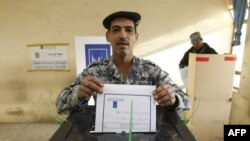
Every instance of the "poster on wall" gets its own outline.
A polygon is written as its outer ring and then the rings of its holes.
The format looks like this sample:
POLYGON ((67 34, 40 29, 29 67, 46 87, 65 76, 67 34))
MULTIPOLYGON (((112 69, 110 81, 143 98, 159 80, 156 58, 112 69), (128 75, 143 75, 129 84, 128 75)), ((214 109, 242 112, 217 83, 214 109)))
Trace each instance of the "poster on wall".
POLYGON ((31 70, 68 70, 68 66, 67 49, 68 44, 36 44, 32 45, 28 45, 31 55, 31 70))
POLYGON ((94 61, 98 61, 99 60, 110 56, 111 54, 111 47, 110 43, 107 42, 105 36, 78 36, 76 37, 75 38, 75 42, 76 60, 76 65, 77 75, 82 72, 83 69, 94 61))
POLYGON ((86 66, 87 66, 93 62, 94 61, 98 61, 102 59, 103 58, 109 57, 110 55, 110 45, 108 44, 85 44, 85 50, 86 62, 86 66))

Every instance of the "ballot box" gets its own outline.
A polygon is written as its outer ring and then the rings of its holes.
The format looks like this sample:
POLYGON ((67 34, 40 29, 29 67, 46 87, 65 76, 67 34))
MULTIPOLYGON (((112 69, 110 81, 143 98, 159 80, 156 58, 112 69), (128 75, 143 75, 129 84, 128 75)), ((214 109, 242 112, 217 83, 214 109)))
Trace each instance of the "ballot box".
POLYGON ((71 112, 67 118, 67 121, 61 125, 58 129, 52 136, 48 141, 129 141, 129 135, 132 141, 196 141, 194 136, 184 123, 182 123, 180 118, 176 111, 168 109, 163 107, 157 106, 156 111, 157 122, 156 124, 157 132, 145 132, 147 133, 139 132, 135 132, 137 133, 131 132, 131 134, 126 132, 114 133, 93 133, 94 129, 95 120, 95 116, 96 106, 86 106, 81 109, 77 109, 71 112))
POLYGON ((225 54, 221 55, 215 54, 190 54, 189 58, 188 77, 188 93, 193 101, 192 116, 191 124, 190 129, 196 138, 200 141, 219 141, 223 140, 223 125, 229 123, 229 119, 231 106, 231 102, 233 86, 233 78, 235 70, 236 56, 231 54, 225 54))

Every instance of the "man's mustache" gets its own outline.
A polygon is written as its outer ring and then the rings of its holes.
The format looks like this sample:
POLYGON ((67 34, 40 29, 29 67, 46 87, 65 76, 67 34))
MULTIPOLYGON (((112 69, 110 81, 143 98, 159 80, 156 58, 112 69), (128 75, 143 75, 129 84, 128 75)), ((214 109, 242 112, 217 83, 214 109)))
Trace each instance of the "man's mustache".
POLYGON ((129 45, 129 43, 126 39, 122 38, 120 38, 116 41, 116 45, 129 45))

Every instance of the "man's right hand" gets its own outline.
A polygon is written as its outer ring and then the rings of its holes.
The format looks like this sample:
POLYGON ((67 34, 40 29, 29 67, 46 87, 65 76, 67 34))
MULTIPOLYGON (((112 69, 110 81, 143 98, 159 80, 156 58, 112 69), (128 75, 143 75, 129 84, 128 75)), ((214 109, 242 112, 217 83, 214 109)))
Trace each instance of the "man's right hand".
POLYGON ((102 93, 103 91, 103 82, 98 79, 97 77, 93 76, 89 76, 85 77, 82 81, 81 79, 81 82, 77 92, 79 97, 83 99, 88 100, 90 99, 91 95, 96 95, 96 93, 102 93))

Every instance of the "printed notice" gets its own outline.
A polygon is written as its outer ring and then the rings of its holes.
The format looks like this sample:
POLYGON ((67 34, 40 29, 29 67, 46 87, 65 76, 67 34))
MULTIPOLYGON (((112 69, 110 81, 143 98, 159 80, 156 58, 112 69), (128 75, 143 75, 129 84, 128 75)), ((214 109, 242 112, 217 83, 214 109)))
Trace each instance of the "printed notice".
POLYGON ((67 47, 65 46, 41 46, 43 45, 36 47, 31 47, 31 57, 32 69, 68 69, 67 51, 67 47))

